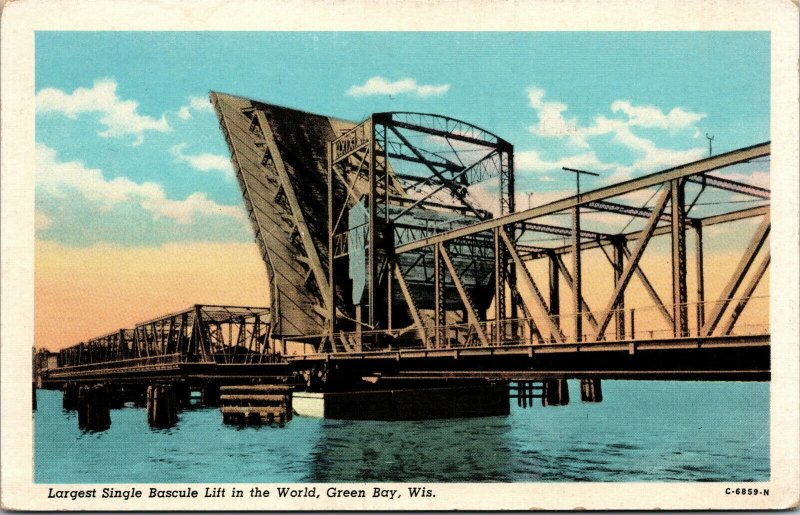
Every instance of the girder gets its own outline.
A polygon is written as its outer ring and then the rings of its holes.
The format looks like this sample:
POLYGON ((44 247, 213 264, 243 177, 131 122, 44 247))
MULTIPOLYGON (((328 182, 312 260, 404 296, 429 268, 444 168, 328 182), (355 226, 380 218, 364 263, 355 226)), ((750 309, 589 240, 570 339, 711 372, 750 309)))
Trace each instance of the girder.
POLYGON ((770 154, 770 143, 769 142, 733 151, 672 168, 645 176, 583 193, 576 197, 570 197, 532 208, 474 224, 468 227, 456 229, 419 241, 399 246, 395 249, 396 253, 408 252, 441 242, 478 232, 487 231, 497 227, 504 226, 569 210, 577 206, 583 206, 592 202, 604 200, 640 190, 660 185, 674 179, 689 177, 750 160, 770 154))

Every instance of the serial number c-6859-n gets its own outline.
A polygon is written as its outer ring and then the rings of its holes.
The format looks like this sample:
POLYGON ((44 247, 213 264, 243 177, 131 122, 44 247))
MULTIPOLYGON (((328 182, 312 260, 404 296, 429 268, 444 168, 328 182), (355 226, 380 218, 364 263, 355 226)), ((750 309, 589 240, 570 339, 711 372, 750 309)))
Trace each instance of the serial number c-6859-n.
POLYGON ((769 489, 763 488, 762 489, 756 488, 733 488, 729 487, 725 489, 725 494, 730 495, 744 495, 759 496, 757 495, 765 496, 769 496, 769 489))

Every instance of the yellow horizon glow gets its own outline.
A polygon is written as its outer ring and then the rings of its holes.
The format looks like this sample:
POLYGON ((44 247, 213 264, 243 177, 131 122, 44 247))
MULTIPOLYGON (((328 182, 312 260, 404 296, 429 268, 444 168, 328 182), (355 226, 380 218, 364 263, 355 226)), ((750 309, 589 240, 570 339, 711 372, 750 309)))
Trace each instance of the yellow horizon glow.
MULTIPOLYGON (((56 350, 197 304, 268 306, 268 286, 265 266, 254 243, 172 243, 157 247, 130 247, 108 244, 99 244, 82 248, 66 246, 55 242, 37 241, 35 252, 35 347, 56 350)), ((715 301, 732 274, 756 225, 751 220, 735 223, 735 230, 720 236, 724 241, 708 242, 705 254, 705 279, 706 301, 715 301)), ((594 312, 603 310, 613 288, 613 271, 601 250, 594 249, 583 252, 584 298, 594 312)), ((640 264, 666 305, 672 303, 669 235, 653 238, 640 264)), ((651 299, 635 275, 625 293, 626 308, 644 308, 637 317, 637 327, 645 328, 647 315, 659 321, 651 299)), ((687 234, 687 286, 689 303, 696 302, 696 289, 693 235, 690 230, 687 234)), ((739 323, 768 323, 768 298, 746 310, 739 323)), ((543 259, 529 264, 531 274, 547 299, 547 260, 543 259)), ((562 277, 560 281, 562 313, 568 318, 573 311, 571 293, 562 277)), ((753 295, 764 296, 769 295, 769 270, 753 295)), ((572 267, 571 255, 562 256, 570 272, 572 267)), ((695 308, 689 307, 690 326, 695 308)), ((752 268, 763 258, 763 249, 752 268)))

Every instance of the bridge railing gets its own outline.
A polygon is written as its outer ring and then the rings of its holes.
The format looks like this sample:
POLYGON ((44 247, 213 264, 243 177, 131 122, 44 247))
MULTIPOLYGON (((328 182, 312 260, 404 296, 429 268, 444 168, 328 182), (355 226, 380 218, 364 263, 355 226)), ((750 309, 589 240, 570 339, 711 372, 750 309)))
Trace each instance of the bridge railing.
POLYGON ((186 356, 180 353, 169 354, 137 358, 125 359, 70 366, 63 366, 49 371, 51 375, 57 375, 63 373, 87 372, 110 369, 125 369, 148 368, 159 365, 166 365, 177 364, 187 362, 186 356))
POLYGON ((609 311, 585 311, 581 313, 583 332, 582 338, 576 338, 576 314, 568 314, 549 317, 549 321, 534 317, 482 321, 476 324, 464 323, 447 323, 436 326, 428 321, 424 327, 424 339, 416 327, 387 330, 337 332, 332 343, 328 335, 313 335, 291 340, 308 344, 305 355, 323 352, 359 352, 377 350, 413 348, 454 348, 511 345, 562 344, 568 345, 596 343, 665 340, 685 338, 702 338, 710 336, 744 336, 769 334, 769 296, 751 296, 745 297, 679 305, 678 309, 686 310, 688 322, 684 327, 675 327, 673 321, 677 311, 673 305, 647 305, 609 311), (599 338, 600 329, 605 323, 605 328, 599 338))

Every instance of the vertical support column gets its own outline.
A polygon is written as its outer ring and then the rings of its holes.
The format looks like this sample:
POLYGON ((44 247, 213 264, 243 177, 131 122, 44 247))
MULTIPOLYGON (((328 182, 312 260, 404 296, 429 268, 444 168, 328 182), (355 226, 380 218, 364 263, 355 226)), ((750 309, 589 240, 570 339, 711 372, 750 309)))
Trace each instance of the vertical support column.
POLYGON ((105 385, 97 385, 93 386, 81 386, 78 395, 78 420, 80 428, 92 431, 103 431, 109 428, 111 424, 110 413, 110 408, 107 389, 105 385))
POLYGON ((580 380, 581 396, 581 401, 586 402, 602 402, 603 398, 602 394, 601 379, 597 378, 586 378, 580 380))
POLYGON ((63 398, 62 409, 68 411, 72 411, 78 409, 78 396, 79 388, 76 384, 72 383, 65 383, 63 390, 63 398))
POLYGON ((394 282, 396 263, 393 255, 387 258, 388 260, 388 272, 386 276, 387 286, 387 328, 390 332, 393 327, 393 282, 394 282))
POLYGON ((569 404, 569 393, 568 384, 566 379, 546 379, 543 381, 542 400, 542 406, 560 406, 569 404))
MULTIPOLYGON (((515 175, 513 145, 502 139, 502 144, 507 156, 507 176, 506 193, 508 200, 508 213, 513 213, 516 211, 515 198, 515 175)), ((511 317, 516 321, 519 317, 519 301, 517 285, 517 271, 516 266, 511 266, 504 280, 508 283, 511 294, 511 317)), ((517 239, 516 228, 516 224, 509 225, 511 241, 516 243, 517 239)), ((507 268, 507 254, 504 248, 501 264, 505 271, 507 268)), ((516 339, 517 322, 514 322, 514 333, 511 338, 516 339)))
POLYGON ((376 320, 377 272, 377 190, 376 163, 374 129, 375 125, 374 115, 371 120, 369 129, 370 141, 368 145, 369 158, 368 175, 369 192, 368 207, 368 268, 367 272, 368 276, 367 284, 368 288, 368 324, 370 328, 374 328, 376 320))
POLYGON ((210 407, 219 405, 220 395, 220 387, 219 383, 213 382, 208 382, 202 387, 201 394, 201 404, 204 406, 210 407))
MULTIPOLYGON (((621 279, 624 266, 624 248, 622 242, 614 242, 614 281, 615 289, 621 279)), ((619 301, 616 307, 616 331, 618 340, 623 340, 625 337, 625 310, 624 289, 620 296, 619 301)))
POLYGON ((548 256, 549 260, 549 313, 556 327, 561 328, 560 313, 560 294, 559 269, 558 257, 551 251, 548 256))
POLYGON ((328 299, 328 335, 332 348, 334 347, 335 323, 335 290, 334 263, 335 259, 334 238, 334 189, 333 184, 334 178, 332 158, 333 154, 333 142, 329 142, 327 146, 328 166, 328 271, 328 280, 329 284, 328 299))
POLYGON ((382 159, 380 171, 384 193, 383 203, 384 207, 383 231, 383 245, 386 255, 385 267, 387 284, 386 310, 387 316, 386 324, 388 329, 391 330, 393 322, 392 317, 393 303, 394 259, 394 231, 393 227, 390 223, 390 214, 389 210, 390 200, 390 177, 388 171, 388 158, 387 127, 384 119, 380 125, 376 125, 374 117, 372 129, 373 141, 371 151, 377 161, 379 154, 382 159), (381 140, 382 146, 379 152, 374 142, 379 137, 375 129, 379 126, 382 130, 382 135, 381 140))
POLYGON ((572 243, 573 265, 573 296, 574 312, 575 316, 574 325, 575 332, 574 337, 575 341, 582 341, 583 337, 582 293, 581 256, 581 241, 580 236, 581 232, 580 211, 580 206, 573 207, 572 220, 572 243))
POLYGON ((437 349, 441 346, 441 327, 446 316, 443 295, 444 297, 444 281, 442 275, 440 249, 440 244, 434 245, 434 333, 434 344, 437 349))
POLYGON ((671 193, 672 275, 674 336, 679 337, 688 336, 687 296, 686 275, 685 206, 684 183, 680 178, 670 181, 671 193))
MULTIPOLYGON (((360 352, 363 346, 362 343, 362 335, 363 319, 362 304, 358 303, 355 307, 355 317, 356 321, 355 332, 355 337, 356 351, 360 352)), ((332 340, 332 344, 335 349, 335 344, 332 340)))
POLYGON ((699 222, 695 224, 696 242, 696 271, 697 293, 697 308, 696 312, 697 320, 697 331, 698 337, 701 333, 702 329, 705 324, 705 311, 704 307, 705 297, 704 270, 703 245, 703 233, 702 226, 699 222))
POLYGON ((148 422, 151 427, 158 428, 165 428, 170 427, 176 424, 178 420, 177 411, 177 405, 175 391, 172 385, 149 385, 147 391, 147 410, 148 422))
POLYGON ((503 322, 506 317, 505 273, 506 271, 503 247, 500 242, 499 229, 495 228, 493 231, 494 249, 495 295, 495 328, 494 341, 495 345, 501 345, 503 340, 503 322))

